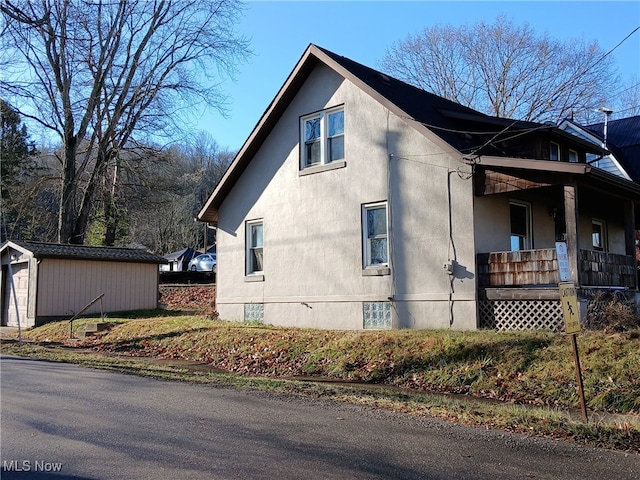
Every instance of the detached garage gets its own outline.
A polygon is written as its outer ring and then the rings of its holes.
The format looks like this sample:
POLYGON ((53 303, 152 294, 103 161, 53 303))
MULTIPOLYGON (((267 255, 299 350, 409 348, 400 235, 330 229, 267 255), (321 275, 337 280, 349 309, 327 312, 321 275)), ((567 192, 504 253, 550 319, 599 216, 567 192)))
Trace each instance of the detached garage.
POLYGON ((0 277, 2 308, 1 325, 18 326, 18 315, 21 327, 26 328, 36 326, 51 320, 71 317, 103 293, 101 301, 86 309, 85 314, 158 308, 159 264, 167 263, 165 259, 140 249, 131 249, 55 244, 27 241, 6 241, 0 249, 1 269, 0 277))

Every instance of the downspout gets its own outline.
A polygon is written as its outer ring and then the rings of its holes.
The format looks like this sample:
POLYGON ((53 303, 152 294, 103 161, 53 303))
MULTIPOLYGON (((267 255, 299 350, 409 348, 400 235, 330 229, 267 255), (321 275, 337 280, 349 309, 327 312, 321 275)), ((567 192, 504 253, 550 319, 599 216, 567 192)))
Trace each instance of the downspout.
MULTIPOLYGON (((390 294, 387 299, 389 300, 392 309, 396 310, 396 318, 400 321, 398 311, 395 303, 397 290, 396 285, 396 279, 394 261, 394 237, 393 222, 392 175, 392 160, 396 157, 389 150, 390 114, 390 110, 386 108, 386 120, 385 147, 387 154, 387 203, 388 207, 387 218, 388 237, 389 272, 391 284, 390 294)), ((393 327, 393 317, 392 319, 392 329, 393 327)))
POLYGON ((447 262, 444 266, 445 271, 449 274, 449 295, 448 293, 449 327, 452 328, 454 321, 454 314, 453 310, 454 304, 453 298, 455 277, 456 261, 457 256, 453 236, 452 206, 451 189, 451 175, 454 171, 450 169, 447 169, 447 189, 448 211, 448 258, 447 262))
POLYGON ((391 278, 391 290, 388 299, 391 302, 392 308, 395 308, 394 301, 395 303, 397 289, 396 288, 396 280, 394 264, 394 246, 393 213, 392 188, 392 182, 391 178, 392 174, 392 160, 395 158, 393 153, 388 153, 387 172, 387 196, 388 212, 387 216, 388 226, 388 233, 389 265, 390 269, 389 274, 391 278))

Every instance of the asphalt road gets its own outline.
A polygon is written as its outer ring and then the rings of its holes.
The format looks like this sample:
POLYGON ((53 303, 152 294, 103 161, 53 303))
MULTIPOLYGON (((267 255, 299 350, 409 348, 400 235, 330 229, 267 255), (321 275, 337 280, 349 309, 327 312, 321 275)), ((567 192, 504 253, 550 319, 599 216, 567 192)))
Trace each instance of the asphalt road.
POLYGON ((1 456, 0 476, 3 480, 116 479, 278 479, 455 479, 636 480, 640 479, 640 456, 582 447, 566 443, 456 425, 450 423, 323 401, 178 382, 162 381, 68 365, 6 356, 0 358, 1 456))

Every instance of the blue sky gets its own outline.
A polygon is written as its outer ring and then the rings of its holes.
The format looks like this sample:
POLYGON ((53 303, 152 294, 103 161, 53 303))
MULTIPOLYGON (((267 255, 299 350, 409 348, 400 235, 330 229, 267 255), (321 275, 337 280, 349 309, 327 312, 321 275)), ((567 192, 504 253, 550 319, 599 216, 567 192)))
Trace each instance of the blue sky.
MULTIPOLYGON (((250 39, 254 55, 247 64, 240 65, 235 81, 225 81, 222 87, 229 100, 227 119, 212 111, 203 112, 195 129, 207 131, 223 148, 238 150, 244 142, 308 45, 312 43, 376 69, 387 48, 393 43, 432 25, 452 25, 471 24, 481 21, 493 22, 498 15, 503 14, 516 23, 528 22, 536 32, 560 39, 582 38, 588 41, 597 40, 604 52, 611 50, 640 24, 640 1, 606 2, 582 0, 565 2, 549 1, 445 2, 423 1, 250 1, 236 31, 250 39)), ((619 73, 625 78, 635 75, 640 77, 640 29, 612 53, 619 73)))

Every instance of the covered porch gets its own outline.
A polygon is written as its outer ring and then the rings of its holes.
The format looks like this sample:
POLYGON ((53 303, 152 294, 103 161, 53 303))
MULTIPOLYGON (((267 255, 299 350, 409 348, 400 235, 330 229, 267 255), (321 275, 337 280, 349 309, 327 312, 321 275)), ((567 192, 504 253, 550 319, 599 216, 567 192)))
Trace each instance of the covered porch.
POLYGON ((555 241, 566 242, 572 281, 577 287, 583 316, 593 295, 597 290, 620 291, 628 298, 635 299, 638 289, 638 274, 636 248, 636 232, 640 223, 637 215, 640 198, 640 186, 585 164, 541 161, 522 161, 523 168, 505 168, 497 158, 491 166, 487 160, 476 176, 475 188, 477 219, 495 218, 491 228, 479 226, 476 230, 476 282, 478 290, 479 327, 503 330, 549 329, 560 332, 564 326, 558 290, 559 275, 555 241), (499 208, 504 209, 500 219, 496 213, 499 208))

